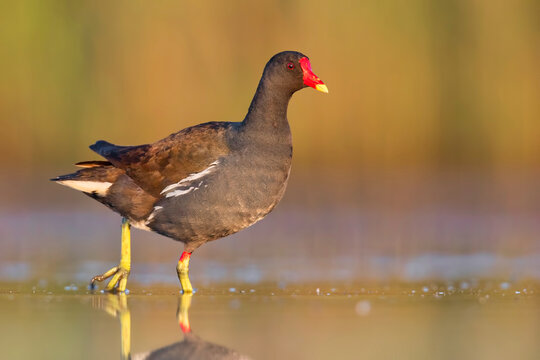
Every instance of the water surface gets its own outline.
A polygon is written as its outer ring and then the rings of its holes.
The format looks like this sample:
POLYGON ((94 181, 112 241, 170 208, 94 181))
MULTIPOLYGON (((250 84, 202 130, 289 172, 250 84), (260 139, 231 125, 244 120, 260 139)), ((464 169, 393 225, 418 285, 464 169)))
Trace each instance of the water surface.
POLYGON ((120 359, 124 345, 124 352, 130 351, 133 358, 144 358, 153 352, 166 348, 185 349, 186 338, 192 337, 201 345, 252 359, 536 359, 540 349, 540 304, 535 285, 488 282, 480 284, 461 283, 442 285, 431 284, 368 286, 358 284, 287 286, 281 289, 274 284, 254 286, 225 286, 202 289, 192 297, 183 320, 180 315, 183 298, 177 287, 165 286, 149 288, 133 285, 130 294, 125 296, 88 292, 83 284, 44 288, 36 284, 19 285, 2 284, 0 299, 0 343, 3 359, 120 359), (193 336, 184 334, 181 324, 187 320, 193 336))

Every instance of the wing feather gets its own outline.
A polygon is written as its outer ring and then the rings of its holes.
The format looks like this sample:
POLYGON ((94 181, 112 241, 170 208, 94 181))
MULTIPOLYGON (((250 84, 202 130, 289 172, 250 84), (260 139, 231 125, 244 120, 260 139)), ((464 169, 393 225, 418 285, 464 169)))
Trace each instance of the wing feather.
POLYGON ((227 142, 227 133, 232 123, 214 122, 199 125, 185 129, 155 143, 136 146, 119 146, 103 141, 99 141, 89 147, 105 158, 116 167, 122 169, 134 182, 151 195, 159 197, 163 189, 172 184, 176 183, 192 174, 202 171, 215 161, 229 153, 229 148, 227 142))

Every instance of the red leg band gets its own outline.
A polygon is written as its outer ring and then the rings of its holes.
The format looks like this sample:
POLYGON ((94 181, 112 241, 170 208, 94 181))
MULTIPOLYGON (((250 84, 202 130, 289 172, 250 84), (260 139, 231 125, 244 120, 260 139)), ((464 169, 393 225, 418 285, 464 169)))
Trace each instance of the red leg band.
POLYGON ((184 262, 190 259, 191 253, 186 252, 184 251, 181 255, 180 260, 179 258, 179 262, 184 262))

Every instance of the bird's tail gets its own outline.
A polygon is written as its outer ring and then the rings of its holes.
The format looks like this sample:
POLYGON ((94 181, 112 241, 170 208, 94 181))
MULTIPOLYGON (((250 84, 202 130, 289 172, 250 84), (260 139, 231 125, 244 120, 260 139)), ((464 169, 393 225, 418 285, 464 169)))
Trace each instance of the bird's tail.
POLYGON ((86 193, 101 196, 105 196, 109 188, 117 179, 120 175, 124 173, 123 170, 114 167, 110 162, 104 161, 86 161, 75 164, 78 166, 84 168, 71 174, 62 175, 51 179, 50 180, 86 193))

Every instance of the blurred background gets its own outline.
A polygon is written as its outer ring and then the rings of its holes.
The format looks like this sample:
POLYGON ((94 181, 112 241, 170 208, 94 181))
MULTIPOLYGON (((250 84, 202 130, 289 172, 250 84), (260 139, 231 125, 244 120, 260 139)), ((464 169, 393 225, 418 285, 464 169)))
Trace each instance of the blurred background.
MULTIPOLYGON (((403 281, 499 278, 513 280, 540 278, 540 2, 534 0, 498 1, 306 1, 148 2, 136 1, 88 2, 23 0, 0 3, 0 151, 3 155, 0 176, 0 281, 42 280, 63 282, 84 281, 119 261, 120 217, 76 191, 50 183, 49 178, 74 171, 73 162, 100 158, 87 147, 100 138, 123 146, 153 142, 183 128, 207 121, 242 121, 267 60, 278 51, 299 50, 310 57, 314 72, 330 87, 328 95, 304 89, 292 98, 288 115, 294 138, 293 171, 284 200, 264 221, 240 233, 200 248, 192 259, 192 280, 200 285, 229 281, 403 281)), ((175 264, 183 246, 161 236, 134 230, 132 281, 176 283, 175 264)))

